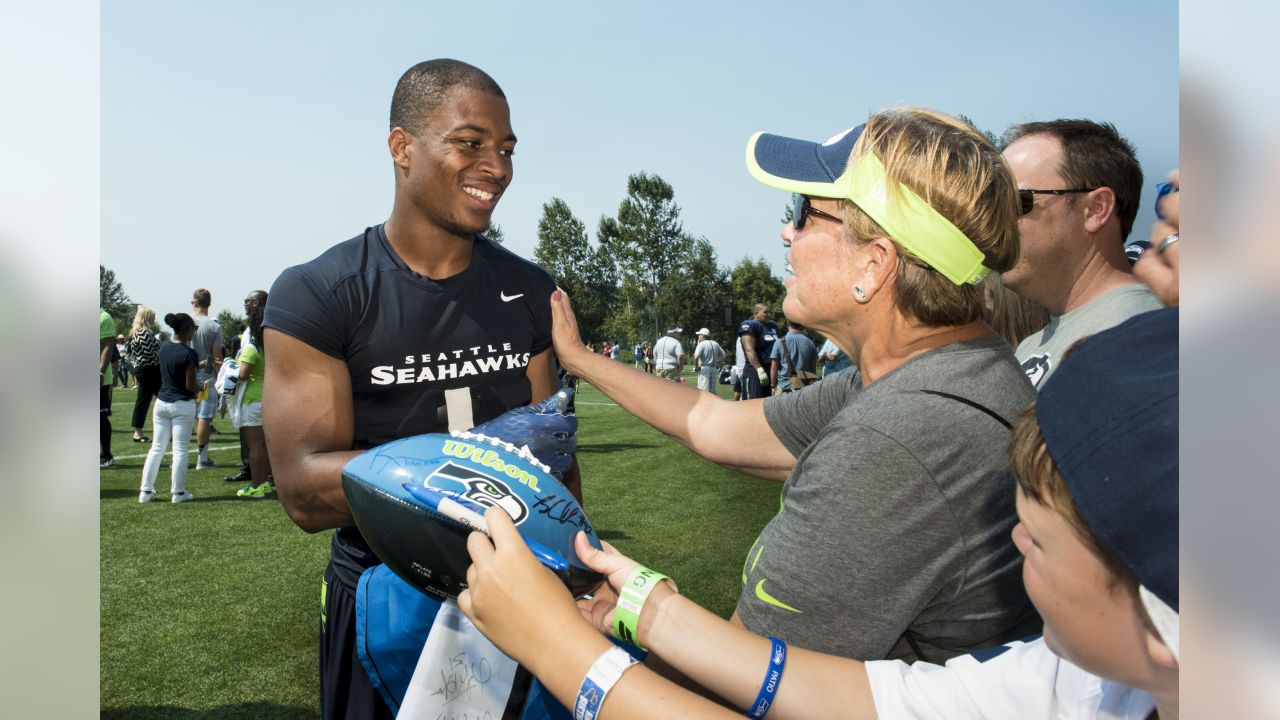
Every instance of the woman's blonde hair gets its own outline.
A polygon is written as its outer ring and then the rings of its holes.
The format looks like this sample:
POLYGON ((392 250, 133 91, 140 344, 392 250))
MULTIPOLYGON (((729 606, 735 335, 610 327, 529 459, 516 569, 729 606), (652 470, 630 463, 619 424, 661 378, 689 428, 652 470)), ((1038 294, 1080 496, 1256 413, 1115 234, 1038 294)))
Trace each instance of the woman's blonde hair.
POLYGON ((137 308, 130 332, 130 336, 140 330, 146 329, 149 332, 155 325, 155 310, 149 307, 140 305, 137 308))
POLYGON ((983 281, 987 296, 987 308, 986 319, 993 331, 1002 338, 1012 347, 1016 349, 1023 339, 1043 329, 1050 321, 1050 314, 1043 305, 1014 293, 1002 281, 999 274, 993 272, 983 281))
MULTIPOLYGON (((906 186, 966 235, 985 256, 984 264, 993 274, 1009 270, 1017 260, 1019 246, 1017 222, 1019 214, 1016 180, 998 149, 985 137, 969 124, 935 111, 917 108, 892 108, 872 115, 856 144, 850 162, 868 152, 874 152, 885 168, 891 201, 895 182, 906 186)), ((981 284, 956 285, 906 250, 900 242, 894 241, 899 257, 894 297, 898 309, 927 326, 953 326, 981 320, 984 307, 984 292, 981 284)), ((878 237, 891 237, 879 224, 848 199, 842 201, 845 237, 860 246, 878 237)))

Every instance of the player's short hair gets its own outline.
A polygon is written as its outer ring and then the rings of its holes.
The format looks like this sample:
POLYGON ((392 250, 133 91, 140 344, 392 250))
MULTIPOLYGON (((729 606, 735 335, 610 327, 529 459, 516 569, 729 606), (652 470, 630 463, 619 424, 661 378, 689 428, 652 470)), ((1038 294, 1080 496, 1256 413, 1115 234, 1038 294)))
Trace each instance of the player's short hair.
POLYGON ((1053 510, 1066 521, 1104 566, 1111 577, 1110 588, 1127 587, 1136 591, 1138 581, 1128 567, 1106 548, 1088 527, 1070 493, 1067 485, 1050 453, 1040 427, 1036 412, 1035 400, 1022 412, 1013 428, 1009 448, 1010 466, 1019 486, 1027 498, 1053 510))
POLYGON ((1005 146, 1024 137, 1043 134, 1056 138, 1062 146, 1062 163, 1058 171, 1067 187, 1076 188, 1110 188, 1116 196, 1116 214, 1120 222, 1122 243, 1129 235, 1137 214, 1142 192, 1143 174, 1133 146, 1117 130, 1113 124, 1081 119, 1059 119, 1050 121, 1030 122, 1012 126, 1004 133, 1003 142, 1005 146))
POLYGON ((209 290, 202 288, 198 288, 193 293, 192 300, 198 307, 208 309, 211 304, 211 294, 209 290))
POLYGON ((393 95, 390 114, 390 128, 400 127, 414 135, 421 134, 425 127, 425 121, 454 87, 463 87, 490 93, 506 99, 500 86, 487 73, 467 63, 451 59, 435 59, 419 63, 408 70, 399 79, 393 95))
MULTIPOLYGON (((873 151, 883 164, 888 178, 907 187, 961 231, 984 255, 983 265, 994 273, 1009 271, 1017 260, 1019 247, 1016 181, 1004 158, 991 141, 967 123, 930 109, 903 107, 879 111, 868 120, 853 152, 858 157, 873 151)), ((900 243, 894 242, 899 256, 894 293, 895 304, 903 312, 930 327, 951 326, 981 320, 984 307, 984 291, 980 285, 955 283, 917 258, 900 243)), ((846 199, 842 200, 845 237, 860 246, 880 237, 891 237, 880 225, 853 202, 846 199)))

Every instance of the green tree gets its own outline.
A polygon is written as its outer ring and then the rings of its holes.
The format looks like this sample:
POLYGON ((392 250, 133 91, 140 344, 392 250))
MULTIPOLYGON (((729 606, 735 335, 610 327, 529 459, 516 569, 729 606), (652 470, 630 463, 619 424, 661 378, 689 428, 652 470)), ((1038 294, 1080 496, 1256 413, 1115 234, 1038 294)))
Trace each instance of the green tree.
POLYGON ((785 298, 786 290, 782 280, 773 275, 769 265, 763 258, 756 259, 744 258, 729 273, 729 297, 733 315, 733 322, 738 323, 750 316, 756 303, 764 303, 769 305, 775 321, 781 327, 785 321, 782 309, 782 303, 785 298))
POLYGON ((504 243, 505 239, 504 233, 500 225, 496 223, 492 223, 483 234, 492 242, 495 244, 501 245, 504 243))
POLYGON ((223 309, 218 314, 216 318, 223 330, 224 343, 228 349, 231 347, 232 339, 242 334, 247 326, 247 317, 235 314, 229 309, 223 309))
MULTIPOLYGON (((721 339, 726 328, 725 311, 730 304, 728 271, 718 265, 715 251, 705 237, 693 238, 686 238, 682 257, 674 270, 667 278, 659 295, 658 308, 660 316, 683 326, 687 337, 692 337, 692 332, 704 326, 715 330, 712 334, 721 339)), ((732 316, 728 323, 735 322, 732 316)))
POLYGON ((616 289, 616 269, 603 251, 591 247, 584 223, 573 215, 568 205, 560 198, 554 197, 543 205, 543 214, 538 223, 538 242, 534 251, 534 260, 554 277, 556 281, 570 296, 584 341, 591 342, 607 339, 604 327, 616 289))
POLYGON ((100 264, 100 306, 110 314, 115 322, 119 334, 127 334, 127 330, 131 324, 136 310, 136 306, 124 291, 114 272, 100 264))
POLYGON ((686 252, 688 238, 683 231, 679 206, 675 203, 673 188, 660 177, 642 172, 628 177, 626 198, 621 202, 616 218, 602 217, 597 234, 603 251, 616 261, 621 282, 620 300, 646 319, 653 337, 657 337, 662 326, 676 318, 662 317, 659 300, 660 291, 686 252))
POLYGON ((605 320, 603 328, 605 339, 621 342, 628 350, 635 341, 654 341, 650 336, 651 328, 648 314, 642 313, 640 307, 624 302, 620 302, 613 306, 605 320))

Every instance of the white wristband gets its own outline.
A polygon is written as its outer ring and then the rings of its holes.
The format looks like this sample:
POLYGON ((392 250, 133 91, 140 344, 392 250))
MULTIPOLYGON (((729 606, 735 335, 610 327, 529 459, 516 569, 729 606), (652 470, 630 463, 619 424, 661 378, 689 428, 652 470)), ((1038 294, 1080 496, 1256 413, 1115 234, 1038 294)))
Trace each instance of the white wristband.
POLYGON ((574 720, 596 720, 605 697, 626 670, 638 661, 620 647, 613 646, 600 655, 589 669, 580 686, 573 710, 574 720))

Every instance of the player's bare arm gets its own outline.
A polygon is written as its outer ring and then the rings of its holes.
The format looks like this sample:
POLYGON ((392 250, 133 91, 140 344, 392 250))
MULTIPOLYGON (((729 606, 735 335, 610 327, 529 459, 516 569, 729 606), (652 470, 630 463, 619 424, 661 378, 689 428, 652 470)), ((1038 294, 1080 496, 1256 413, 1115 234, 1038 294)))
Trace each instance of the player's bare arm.
POLYGON ((755 337, 749 334, 740 335, 744 356, 748 365, 754 368, 763 368, 762 362, 757 357, 755 337))
POLYGON ((353 450, 354 422, 350 378, 346 364, 288 335, 268 328, 264 335, 271 352, 266 353, 266 371, 272 380, 263 387, 263 425, 279 499, 292 520, 307 532, 351 526, 353 522, 341 484, 341 471, 346 462, 360 452, 353 450))
POLYGON ((589 382, 629 412, 709 460, 754 476, 783 481, 796 460, 769 427, 764 415, 763 401, 730 402, 682 384, 674 383, 612 361, 588 351, 582 341, 566 293, 558 289, 552 299, 553 338, 556 351, 567 370, 589 382))

